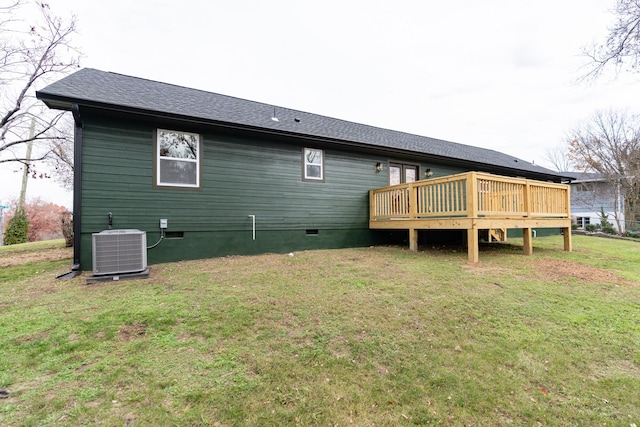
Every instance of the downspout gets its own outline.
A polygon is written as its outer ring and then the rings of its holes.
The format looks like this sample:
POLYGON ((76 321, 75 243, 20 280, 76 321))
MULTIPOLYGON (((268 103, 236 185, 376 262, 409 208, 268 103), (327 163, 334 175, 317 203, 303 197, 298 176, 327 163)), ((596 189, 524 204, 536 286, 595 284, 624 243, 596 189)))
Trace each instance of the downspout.
POLYGON ((74 263, 72 269, 74 271, 80 271, 81 222, 82 180, 82 156, 83 134, 83 126, 80 114, 79 105, 74 103, 71 110, 73 115, 75 127, 74 128, 74 186, 73 209, 74 253, 74 263))
POLYGON ((83 127, 78 104, 73 103, 71 109, 74 120, 74 173, 73 182, 74 186, 73 205, 73 231, 74 235, 73 250, 73 263, 71 272, 59 276, 56 278, 70 279, 80 274, 81 234, 81 212, 82 190, 82 157, 83 127))

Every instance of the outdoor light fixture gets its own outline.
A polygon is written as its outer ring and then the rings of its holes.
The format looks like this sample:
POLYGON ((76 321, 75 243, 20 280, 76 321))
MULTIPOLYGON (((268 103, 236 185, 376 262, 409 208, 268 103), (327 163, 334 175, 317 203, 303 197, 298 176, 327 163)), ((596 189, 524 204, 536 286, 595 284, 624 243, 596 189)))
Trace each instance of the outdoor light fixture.
POLYGON ((375 166, 375 172, 378 173, 382 171, 383 170, 383 166, 381 162, 377 162, 375 166))
POLYGON ((433 171, 429 168, 425 170, 424 174, 425 178, 427 178, 433 175, 433 171))
POLYGON ((279 122, 279 120, 277 116, 276 115, 276 109, 274 106, 273 115, 271 118, 271 120, 275 122, 279 122))

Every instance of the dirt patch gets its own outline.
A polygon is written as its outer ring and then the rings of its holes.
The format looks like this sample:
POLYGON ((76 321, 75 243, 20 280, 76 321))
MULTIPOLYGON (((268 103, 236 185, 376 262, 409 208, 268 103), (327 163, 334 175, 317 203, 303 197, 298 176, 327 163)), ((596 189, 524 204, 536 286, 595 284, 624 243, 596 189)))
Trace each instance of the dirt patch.
POLYGON ((569 278, 574 278, 584 282, 617 284, 615 285, 638 286, 639 284, 620 277, 608 270, 600 269, 583 264, 575 262, 563 260, 537 260, 534 266, 540 278, 546 281, 565 281, 569 278))
POLYGON ((61 248, 49 248, 36 251, 31 250, 27 251, 12 251, 0 253, 0 268, 7 267, 11 267, 25 264, 31 262, 56 261, 73 258, 73 248, 59 247, 61 248))
MULTIPOLYGON (((577 262, 565 260, 531 260, 524 263, 526 270, 531 270, 535 271, 536 277, 547 282, 555 282, 566 283, 568 279, 576 279, 582 282, 589 283, 600 283, 613 284, 621 286, 640 286, 640 282, 635 282, 618 276, 613 272, 609 270, 601 269, 577 262)), ((466 266, 467 270, 473 273, 480 275, 486 274, 493 275, 498 275, 502 274, 517 277, 519 273, 524 277, 529 277, 529 273, 519 272, 507 266, 495 266, 479 263, 475 264, 470 264, 466 266)), ((503 287, 498 283, 493 284, 498 288, 503 287)))
POLYGON ((142 338, 146 334, 147 326, 146 324, 136 322, 136 323, 122 327, 119 331, 118 337, 120 341, 124 341, 126 342, 131 341, 135 339, 142 338))
POLYGON ((54 328, 49 328, 42 331, 40 331, 32 335, 24 337, 17 338, 15 342, 22 343, 27 343, 39 341, 42 341, 48 338, 49 334, 49 332, 54 328))

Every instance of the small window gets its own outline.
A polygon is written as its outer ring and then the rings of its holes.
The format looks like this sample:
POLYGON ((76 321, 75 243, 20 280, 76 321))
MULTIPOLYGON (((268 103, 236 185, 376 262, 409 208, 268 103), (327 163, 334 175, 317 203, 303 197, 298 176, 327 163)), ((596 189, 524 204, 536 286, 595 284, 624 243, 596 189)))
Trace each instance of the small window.
POLYGON ((590 224, 590 217, 577 217, 577 221, 576 221, 579 228, 586 228, 586 226, 590 224))
POLYGON ((157 134, 156 185, 161 186, 181 187, 200 188, 200 172, 201 156, 200 135, 193 133, 169 130, 158 129, 157 134))
POLYGON ((303 177, 305 180, 324 181, 324 159, 323 150, 306 148, 304 150, 304 160, 303 177))

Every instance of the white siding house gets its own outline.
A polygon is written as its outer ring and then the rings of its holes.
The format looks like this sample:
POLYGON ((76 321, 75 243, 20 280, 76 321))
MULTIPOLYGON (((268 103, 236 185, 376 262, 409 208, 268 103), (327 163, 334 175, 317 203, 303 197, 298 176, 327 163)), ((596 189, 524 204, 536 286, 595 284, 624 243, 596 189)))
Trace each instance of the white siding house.
POLYGON ((595 173, 576 173, 571 174, 577 178, 571 184, 571 211, 572 217, 578 228, 583 229, 590 224, 600 224, 601 220, 602 212, 608 215, 607 219, 618 232, 625 233, 625 226, 624 205, 621 192, 618 184, 613 184, 607 181, 603 175, 595 173))

